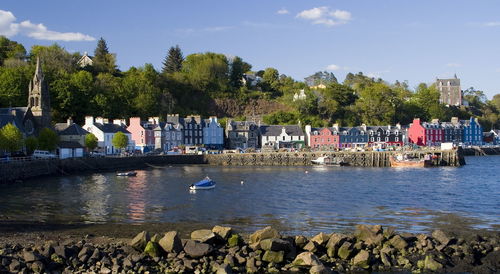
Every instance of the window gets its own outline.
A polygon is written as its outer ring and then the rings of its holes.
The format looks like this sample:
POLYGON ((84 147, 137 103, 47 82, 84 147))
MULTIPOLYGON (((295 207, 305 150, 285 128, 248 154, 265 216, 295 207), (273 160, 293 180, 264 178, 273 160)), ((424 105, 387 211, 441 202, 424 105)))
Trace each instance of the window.
POLYGON ((395 137, 395 142, 398 142, 399 140, 399 138, 397 137, 395 137))
POLYGON ((380 140, 380 137, 377 137, 377 142, 380 142, 381 138, 380 140))
POLYGON ((385 142, 388 142, 389 140, 389 138, 387 137, 385 137, 385 142))

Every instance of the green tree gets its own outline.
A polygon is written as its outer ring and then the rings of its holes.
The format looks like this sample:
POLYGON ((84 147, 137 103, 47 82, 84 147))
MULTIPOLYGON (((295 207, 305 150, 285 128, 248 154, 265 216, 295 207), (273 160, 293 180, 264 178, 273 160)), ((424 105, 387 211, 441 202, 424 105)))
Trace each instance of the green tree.
POLYGON ((4 65, 6 60, 10 59, 14 59, 21 60, 25 58, 26 54, 26 50, 23 45, 16 42, 17 41, 12 41, 7 38, 4 36, 0 36, 0 66, 4 65))
POLYGON ((14 152, 19 151, 22 147, 24 142, 22 133, 21 132, 17 127, 10 123, 9 123, 0 129, 0 148, 10 152, 14 152))
POLYGON ((28 65, 16 67, 0 67, 0 107, 23 106, 27 105, 27 100, 28 88, 29 82, 32 75, 32 71, 28 65))
POLYGON ((168 53, 163 62, 163 64, 162 73, 166 74, 167 73, 172 73, 181 71, 184 58, 181 50, 179 46, 177 44, 175 47, 171 47, 168 52, 168 53))
POLYGON ((201 54, 192 54, 186 57, 183 63, 182 72, 186 80, 195 88, 202 91, 208 92, 216 97, 227 91, 228 91, 229 77, 229 68, 228 61, 225 55, 209 52, 201 54))
POLYGON ((333 73, 325 71, 321 72, 320 70, 320 72, 316 72, 315 74, 309 76, 304 79, 308 86, 313 86, 321 84, 326 85, 324 86, 329 85, 334 83, 338 83, 337 79, 333 73))
POLYGON ((243 76, 243 74, 251 70, 251 65, 243 61, 240 57, 237 56, 232 59, 229 78, 230 84, 230 86, 234 89, 238 89, 243 86, 242 80, 243 76))
POLYGON ((71 73, 75 72, 78 68, 77 62, 79 54, 72 54, 66 51, 64 48, 57 44, 54 44, 50 46, 46 46, 36 45, 32 46, 30 53, 30 63, 34 66, 38 58, 40 59, 43 69, 45 80, 49 83, 58 78, 60 73, 71 73))
POLYGON ((122 132, 117 132, 113 137, 112 142, 113 146, 120 149, 126 148, 128 144, 128 140, 129 142, 127 135, 126 135, 122 132))
POLYGON ((95 71, 99 73, 100 72, 115 73, 117 72, 116 61, 116 56, 110 53, 107 44, 105 40, 101 37, 98 41, 96 48, 94 52, 93 66, 95 71))
POLYGON ((400 105, 400 100, 397 96, 396 92, 384 83, 374 83, 363 88, 360 92, 360 97, 356 103, 356 108, 360 111, 362 120, 365 124, 374 125, 384 125, 396 123, 396 109, 398 109, 400 105))
POLYGON ((34 150, 36 150, 38 147, 38 140, 36 137, 32 136, 25 138, 25 145, 27 152, 28 155, 32 154, 34 150))
POLYGON ((94 134, 90 133, 85 136, 85 147, 88 148, 89 151, 93 151, 98 145, 98 140, 96 136, 94 134))
POLYGON ((496 110, 500 111, 500 94, 495 94, 497 95, 494 95, 491 101, 491 103, 496 109, 496 110))
POLYGON ((59 142, 59 137, 56 132, 48 128, 43 128, 40 132, 38 138, 38 142, 39 146, 38 147, 43 150, 52 151, 56 149, 59 142))
POLYGON ((263 120, 266 124, 273 125, 295 125, 298 123, 299 119, 299 114, 295 112, 277 111, 279 112, 275 112, 268 115, 264 115, 263 120))

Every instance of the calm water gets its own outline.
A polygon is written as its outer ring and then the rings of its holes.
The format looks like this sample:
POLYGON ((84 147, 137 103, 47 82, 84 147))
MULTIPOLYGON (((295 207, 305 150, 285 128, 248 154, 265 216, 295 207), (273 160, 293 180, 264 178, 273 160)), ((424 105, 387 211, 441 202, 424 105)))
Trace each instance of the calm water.
POLYGON ((290 233, 300 233, 313 234, 318 232, 345 231, 360 223, 391 225, 405 231, 422 232, 448 225, 466 228, 500 230, 500 156, 468 157, 466 166, 459 168, 444 167, 440 168, 414 169, 331 167, 240 167, 174 166, 161 169, 138 170, 137 177, 124 178, 115 176, 115 173, 105 173, 31 180, 20 184, 4 185, 0 202, 0 220, 38 221, 50 223, 199 223, 229 225, 245 231, 252 231, 267 225, 272 225, 290 233), (214 190, 190 192, 187 186, 207 175, 218 182, 214 190))

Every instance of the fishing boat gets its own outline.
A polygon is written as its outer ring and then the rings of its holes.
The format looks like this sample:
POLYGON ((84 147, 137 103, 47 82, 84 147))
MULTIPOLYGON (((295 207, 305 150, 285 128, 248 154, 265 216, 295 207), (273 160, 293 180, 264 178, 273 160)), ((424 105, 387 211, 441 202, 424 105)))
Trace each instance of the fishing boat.
POLYGON ((316 159, 311 160, 312 163, 316 165, 322 165, 341 166, 345 166, 348 164, 342 160, 344 159, 336 159, 329 156, 321 156, 316 159))
POLYGON ((190 185, 190 190, 202 190, 211 189, 215 188, 216 184, 215 181, 211 180, 208 176, 202 180, 196 183, 190 185))
POLYGON ((397 154, 399 155, 392 156, 390 157, 390 161, 391 167, 430 167, 432 166, 432 162, 430 158, 426 156, 424 159, 415 159, 409 158, 405 155, 397 154))
POLYGON ((133 171, 129 171, 127 172, 120 172, 115 175, 117 176, 136 176, 137 172, 133 171))

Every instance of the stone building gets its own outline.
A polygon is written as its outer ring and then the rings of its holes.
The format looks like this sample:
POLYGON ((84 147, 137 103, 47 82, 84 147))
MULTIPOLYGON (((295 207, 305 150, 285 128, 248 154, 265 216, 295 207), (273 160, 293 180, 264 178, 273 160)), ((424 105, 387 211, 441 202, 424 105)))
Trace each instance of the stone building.
POLYGON ((455 73, 454 78, 448 79, 437 79, 435 84, 437 89, 440 93, 440 97, 439 102, 447 105, 458 106, 463 105, 461 85, 460 84, 460 80, 455 73))
POLYGON ((228 148, 233 149, 239 148, 244 149, 250 148, 257 149, 259 145, 259 136, 260 132, 259 127, 255 122, 249 121, 240 121, 228 120, 226 127, 227 144, 228 148))

